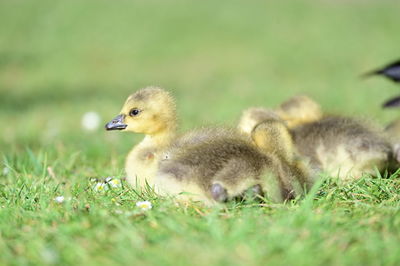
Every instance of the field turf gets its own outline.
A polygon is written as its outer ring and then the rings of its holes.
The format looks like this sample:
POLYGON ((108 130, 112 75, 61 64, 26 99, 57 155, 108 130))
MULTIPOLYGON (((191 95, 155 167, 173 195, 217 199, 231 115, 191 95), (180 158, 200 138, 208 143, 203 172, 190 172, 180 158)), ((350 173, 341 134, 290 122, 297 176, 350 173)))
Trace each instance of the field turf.
POLYGON ((118 113, 126 97, 137 89, 149 85, 158 85, 170 90, 176 96, 181 132, 204 125, 235 125, 242 110, 250 106, 275 106, 289 97, 298 94, 307 94, 319 101, 326 112, 364 117, 382 126, 399 116, 399 110, 383 110, 379 107, 383 101, 399 92, 399 87, 381 78, 359 79, 360 74, 398 58, 400 45, 399 22, 400 1, 373 0, 214 1, 109 0, 67 1, 43 0, 1 0, 0 5, 0 148, 2 162, 0 176, 0 265, 384 265, 400 265, 400 180, 397 174, 383 178, 364 177, 344 185, 333 178, 327 178, 305 197, 285 204, 238 202, 212 208, 207 208, 195 203, 184 206, 177 206, 172 199, 160 198, 150 191, 136 191, 123 181, 122 186, 101 192, 95 190, 96 178, 124 178, 124 158, 133 145, 142 139, 140 135, 105 132, 101 126, 118 113), (82 116, 89 111, 97 112, 101 120, 100 129, 86 132, 81 125, 82 116), (141 212, 135 203, 146 200, 151 202, 152 209, 141 212), (53 199, 60 196, 64 197, 62 204, 53 199))

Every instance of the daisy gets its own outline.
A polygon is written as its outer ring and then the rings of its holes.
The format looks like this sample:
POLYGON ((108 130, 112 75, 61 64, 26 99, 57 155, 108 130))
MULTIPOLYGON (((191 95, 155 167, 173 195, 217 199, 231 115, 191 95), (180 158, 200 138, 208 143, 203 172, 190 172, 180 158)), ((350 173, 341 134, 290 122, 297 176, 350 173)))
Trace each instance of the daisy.
POLYGON ((102 183, 101 182, 97 183, 94 187, 94 190, 98 192, 100 192, 107 191, 108 189, 108 187, 106 183, 102 183))
POLYGON ((61 204, 62 203, 63 203, 65 199, 64 196, 58 196, 54 198, 54 201, 61 204))
POLYGON ((152 206, 151 202, 147 201, 140 201, 136 203, 136 206, 143 211, 146 211, 151 209, 152 207, 152 206))
POLYGON ((111 180, 107 183, 111 185, 110 186, 114 188, 121 187, 121 181, 118 179, 113 179, 111 180))

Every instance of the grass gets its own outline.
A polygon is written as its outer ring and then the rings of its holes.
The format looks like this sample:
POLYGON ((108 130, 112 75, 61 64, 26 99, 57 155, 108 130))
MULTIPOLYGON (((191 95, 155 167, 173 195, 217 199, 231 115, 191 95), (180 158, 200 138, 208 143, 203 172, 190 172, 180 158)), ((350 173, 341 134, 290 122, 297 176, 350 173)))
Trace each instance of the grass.
POLYGON ((267 203, 260 206, 253 202, 233 203, 214 208, 206 208, 196 204, 176 206, 172 199, 159 198, 150 191, 135 191, 127 185, 101 193, 94 191, 90 178, 124 177, 123 157, 142 136, 97 131, 87 132, 81 128, 80 121, 84 112, 97 111, 104 123, 118 113, 123 101, 128 94, 145 85, 155 84, 170 88, 177 98, 182 130, 206 124, 235 124, 242 109, 253 105, 273 106, 294 94, 307 93, 320 102, 326 111, 368 117, 383 126, 397 116, 397 111, 381 111, 379 104, 396 93, 396 86, 382 79, 360 80, 358 74, 397 58, 400 39, 397 28, 399 3, 395 1, 254 1, 145 1, 17 1, 5 0, 0 2, 0 120, 2 124, 0 144, 4 170, 0 177, 0 263, 7 265, 80 264, 178 264, 321 265, 397 265, 400 261, 398 246, 400 234, 399 196, 400 182, 397 174, 384 178, 364 178, 344 185, 330 177, 305 198, 284 204, 267 203), (141 213, 135 205, 140 200, 150 200, 154 207, 149 211, 141 213), (61 194, 67 199, 61 204, 52 200, 61 194))

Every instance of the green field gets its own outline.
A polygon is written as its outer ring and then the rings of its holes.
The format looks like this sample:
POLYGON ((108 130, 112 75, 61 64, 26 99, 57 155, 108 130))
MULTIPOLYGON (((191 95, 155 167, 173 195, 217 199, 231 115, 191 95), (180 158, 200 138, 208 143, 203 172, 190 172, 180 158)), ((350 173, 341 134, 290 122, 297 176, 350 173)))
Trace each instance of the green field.
POLYGON ((87 132, 81 126, 82 115, 90 111, 98 112, 102 126, 118 113, 126 97, 137 89, 149 85, 158 85, 171 90, 177 99, 179 117, 182 131, 205 125, 235 125, 243 109, 250 106, 275 106, 294 94, 308 94, 320 102, 326 112, 365 117, 384 125, 398 116, 398 110, 381 110, 380 103, 399 92, 397 86, 380 78, 359 80, 360 73, 398 58, 400 43, 399 24, 400 1, 347 0, 239 1, 175 1, 137 0, 45 1, 1 0, 0 7, 0 150, 2 157, 0 181, 0 265, 7 265, 151 265, 400 265, 400 179, 395 175, 385 179, 367 177, 347 184, 341 184, 329 178, 305 198, 284 204, 233 203, 213 208, 205 208, 198 204, 177 207, 172 199, 159 198, 151 192, 133 190, 127 185, 101 193, 94 191, 91 178, 124 177, 124 156, 142 136, 99 130, 87 132), (143 213, 135 206, 136 201, 149 200, 154 207, 143 213), (53 200, 59 195, 67 199, 61 204, 53 200))

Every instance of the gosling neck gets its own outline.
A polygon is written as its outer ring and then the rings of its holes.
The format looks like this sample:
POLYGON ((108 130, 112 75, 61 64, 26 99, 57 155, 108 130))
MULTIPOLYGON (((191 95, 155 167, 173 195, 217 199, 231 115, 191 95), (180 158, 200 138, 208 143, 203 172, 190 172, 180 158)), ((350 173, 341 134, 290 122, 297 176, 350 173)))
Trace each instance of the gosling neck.
POLYGON ((144 139, 143 142, 147 143, 149 145, 154 145, 158 147, 162 147, 169 146, 175 137, 176 135, 176 128, 174 127, 169 127, 159 132, 151 134, 147 134, 144 139))

